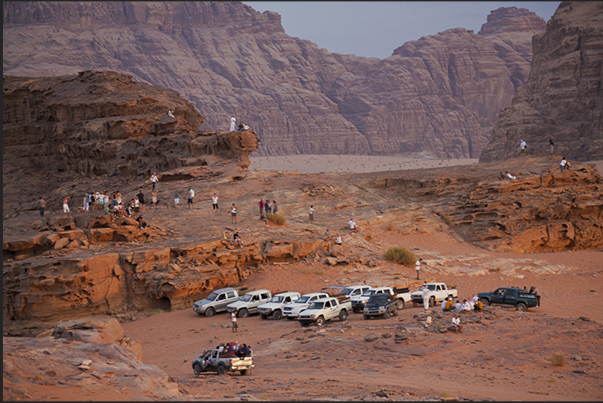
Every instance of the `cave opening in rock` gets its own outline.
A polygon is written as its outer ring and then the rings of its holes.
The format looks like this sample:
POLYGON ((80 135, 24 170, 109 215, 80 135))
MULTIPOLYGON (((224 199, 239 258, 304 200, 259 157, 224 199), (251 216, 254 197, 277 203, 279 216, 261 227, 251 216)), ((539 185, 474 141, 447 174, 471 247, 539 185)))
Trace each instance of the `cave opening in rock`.
POLYGON ((152 306, 153 304, 152 309, 158 309, 162 311, 169 312, 171 311, 171 302, 169 298, 167 297, 163 297, 161 298, 153 301, 152 306))

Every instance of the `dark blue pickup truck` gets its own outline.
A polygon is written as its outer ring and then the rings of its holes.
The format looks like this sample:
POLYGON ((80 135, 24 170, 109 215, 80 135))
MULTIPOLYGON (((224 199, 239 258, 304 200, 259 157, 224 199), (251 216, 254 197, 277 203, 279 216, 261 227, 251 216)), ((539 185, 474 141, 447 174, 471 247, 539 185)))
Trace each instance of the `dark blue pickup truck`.
POLYGON ((512 287, 501 287, 492 292, 488 292, 478 293, 477 296, 484 306, 487 305, 497 304, 510 305, 515 307, 520 311, 525 311, 530 307, 538 307, 539 305, 537 297, 534 294, 526 293, 518 288, 512 287))

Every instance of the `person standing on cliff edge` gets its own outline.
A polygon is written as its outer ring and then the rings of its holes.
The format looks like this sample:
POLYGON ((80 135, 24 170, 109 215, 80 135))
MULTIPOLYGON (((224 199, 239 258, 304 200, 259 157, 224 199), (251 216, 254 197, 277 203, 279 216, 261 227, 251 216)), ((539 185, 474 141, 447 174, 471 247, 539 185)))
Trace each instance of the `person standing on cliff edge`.
POLYGON ((41 218, 45 217, 44 216, 45 209, 46 205, 46 202, 41 196, 38 201, 38 204, 41 218))
POLYGON ((520 149, 521 155, 525 155, 526 153, 526 147, 527 145, 525 141, 524 140, 520 140, 520 149))
POLYGON ((233 114, 230 120, 230 130, 231 132, 235 131, 236 119, 234 114, 233 114))
POLYGON ((550 154, 552 155, 554 152, 554 138, 552 137, 551 136, 549 141, 550 147, 550 154))

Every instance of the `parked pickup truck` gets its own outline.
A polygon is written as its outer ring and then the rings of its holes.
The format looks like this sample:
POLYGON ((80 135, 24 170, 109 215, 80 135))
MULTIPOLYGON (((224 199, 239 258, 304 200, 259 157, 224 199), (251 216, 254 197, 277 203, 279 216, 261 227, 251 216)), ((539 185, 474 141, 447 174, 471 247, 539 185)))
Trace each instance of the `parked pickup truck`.
POLYGON ((433 307, 437 303, 441 302, 445 299, 449 297, 454 298, 458 298, 458 291, 454 288, 449 288, 445 283, 437 282, 432 282, 421 285, 420 289, 416 291, 411 294, 413 305, 415 307, 423 304, 423 298, 422 294, 424 286, 428 286, 429 292, 429 305, 433 307))
POLYGON ((287 304, 285 306, 283 309, 283 315, 287 317, 290 320, 297 318, 299 314, 309 306, 311 302, 318 300, 320 298, 326 298, 330 296, 324 292, 318 293, 311 293, 303 295, 297 300, 287 304))
POLYGON ((410 302, 411 298, 411 294, 408 287, 401 288, 383 287, 378 287, 374 288, 371 288, 365 291, 363 294, 352 297, 351 300, 353 312, 363 312, 364 307, 366 303, 371 296, 375 294, 387 293, 393 296, 393 297, 396 302, 397 309, 400 310, 404 308, 406 302, 410 302))
POLYGON ((283 310, 284 306, 289 303, 297 300, 300 296, 300 292, 284 292, 276 294, 272 297, 270 301, 259 306, 258 309, 259 310, 261 319, 266 319, 271 316, 276 320, 280 320, 282 318, 283 310))
POLYGON ((223 375, 227 372, 239 372, 243 375, 251 374, 254 367, 252 356, 238 357, 234 354, 225 350, 214 349, 205 351, 201 356, 193 360, 192 365, 195 375, 198 375, 203 372, 215 372, 219 375, 223 375))
POLYGON ((341 321, 345 321, 351 308, 351 302, 347 299, 341 299, 344 301, 340 301, 336 298, 328 297, 313 301, 308 308, 301 312, 297 319, 300 322, 301 326, 307 326, 315 322, 317 326, 322 326, 327 321, 337 317, 341 321))
POLYGON ((365 305, 363 311, 363 318, 367 320, 375 316, 379 316, 387 319, 391 315, 396 316, 398 315, 397 302, 390 293, 382 293, 370 296, 365 305))
POLYGON ((237 301, 234 302, 227 305, 227 312, 232 313, 236 308, 238 317, 245 318, 251 314, 258 313, 258 307, 263 304, 269 301, 272 296, 271 291, 265 289, 248 292, 244 295, 237 301))
POLYGON ((339 295, 344 295, 349 298, 360 295, 367 290, 371 288, 370 286, 366 285, 358 285, 354 286, 332 286, 324 287, 320 292, 327 292, 330 296, 335 297, 339 295))
POLYGON ((525 311, 530 307, 538 307, 538 300, 535 295, 524 292, 518 288, 512 287, 501 287, 492 292, 488 292, 478 293, 477 296, 484 306, 494 304, 499 304, 515 306, 518 311, 525 311))
POLYGON ((193 306, 193 310, 200 315, 206 314, 204 315, 208 317, 212 316, 217 312, 222 312, 227 310, 227 305, 240 299, 238 292, 235 288, 223 288, 211 292, 209 296, 204 299, 195 302, 193 306))

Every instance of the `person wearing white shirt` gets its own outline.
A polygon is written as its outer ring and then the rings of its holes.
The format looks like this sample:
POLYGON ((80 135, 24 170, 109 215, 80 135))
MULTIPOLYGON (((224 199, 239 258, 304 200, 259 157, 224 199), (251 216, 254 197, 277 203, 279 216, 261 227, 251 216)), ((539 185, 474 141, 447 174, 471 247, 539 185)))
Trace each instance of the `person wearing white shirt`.
POLYGON ((419 277, 419 273, 422 260, 422 258, 421 258, 417 260, 415 264, 416 278, 418 281, 419 277))
POLYGON ((219 209, 218 204, 218 197, 215 192, 211 198, 212 202, 212 206, 213 210, 217 210, 219 209))
POLYGON ((464 300, 462 305, 461 306, 461 310, 464 311, 470 311, 471 309, 470 303, 466 300, 464 300))
POLYGON ((422 296, 423 300, 424 308, 426 311, 429 307, 429 297, 430 299, 429 293, 429 289, 427 285, 425 285, 422 292, 422 296))
POLYGON ((454 311, 457 312, 461 312, 462 310, 462 306, 458 300, 457 300, 454 306, 454 311))
POLYGON ((454 327, 456 332, 462 332, 462 329, 463 325, 462 325, 458 314, 456 314, 452 319, 452 323, 454 327))
POLYGON ((356 232, 358 231, 358 227, 353 219, 350 219, 348 223, 349 227, 349 229, 354 231, 356 232))
POLYGON ((231 132, 235 131, 236 119, 234 114, 233 114, 230 120, 230 130, 231 132))
POLYGON ((309 220, 310 222, 314 220, 313 217, 314 210, 313 205, 311 205, 309 211, 309 220))
POLYGON ((189 208, 193 209, 194 207, 194 199, 195 193, 193 189, 191 187, 189 191, 189 196, 187 204, 188 204, 189 208))
POLYGON ((342 243, 342 239, 340 235, 341 234, 337 234, 335 242, 336 244, 341 245, 342 243))

